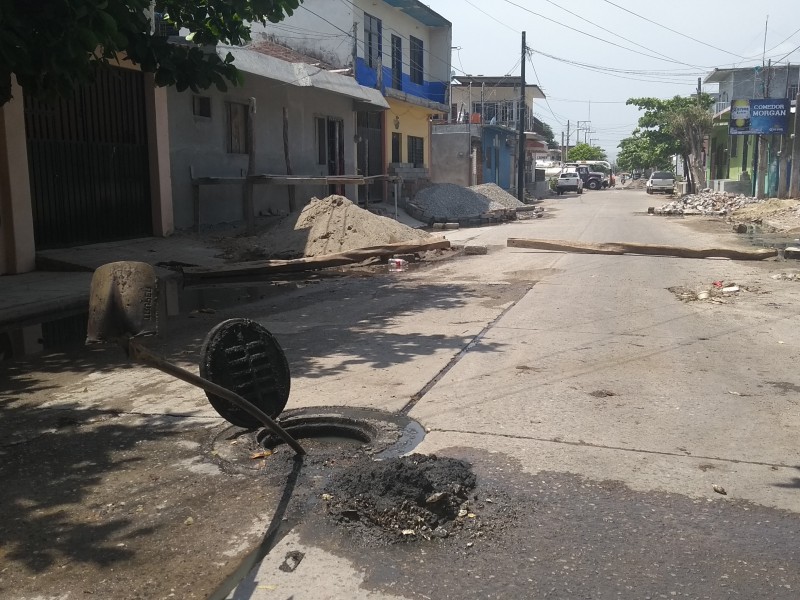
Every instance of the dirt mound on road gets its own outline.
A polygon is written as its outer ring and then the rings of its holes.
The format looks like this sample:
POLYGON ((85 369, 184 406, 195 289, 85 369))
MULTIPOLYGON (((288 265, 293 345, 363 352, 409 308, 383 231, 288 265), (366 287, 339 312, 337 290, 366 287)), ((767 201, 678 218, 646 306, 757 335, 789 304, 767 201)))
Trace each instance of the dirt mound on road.
POLYGON ((770 199, 765 201, 748 205, 734 211, 730 216, 730 220, 735 223, 753 223, 776 231, 795 232, 800 231, 800 201, 793 199, 770 199))
POLYGON ((431 237, 428 233, 409 227, 390 218, 377 215, 361 208, 343 196, 332 195, 323 199, 313 198, 302 210, 291 213, 265 229, 255 238, 234 238, 226 241, 228 255, 235 260, 252 260, 274 258, 286 259, 319 256, 391 243, 425 241, 431 237))
POLYGON ((476 526, 479 522, 477 515, 471 512, 468 499, 477 482, 469 464, 461 460, 414 454, 409 456, 382 461, 365 461, 349 468, 336 475, 326 488, 327 511, 337 524, 354 528, 369 536, 388 543, 415 541, 419 539, 445 538, 460 530, 476 526))
POLYGON ((421 215, 420 219, 424 222, 431 221, 437 222, 448 221, 458 221, 477 217, 493 211, 507 209, 505 205, 492 199, 476 190, 448 183, 430 185, 419 191, 412 202, 418 209, 421 215))
POLYGON ((494 183, 488 183, 471 186, 470 189, 486 197, 491 201, 501 204, 505 207, 510 209, 525 206, 525 204, 509 193, 494 183))

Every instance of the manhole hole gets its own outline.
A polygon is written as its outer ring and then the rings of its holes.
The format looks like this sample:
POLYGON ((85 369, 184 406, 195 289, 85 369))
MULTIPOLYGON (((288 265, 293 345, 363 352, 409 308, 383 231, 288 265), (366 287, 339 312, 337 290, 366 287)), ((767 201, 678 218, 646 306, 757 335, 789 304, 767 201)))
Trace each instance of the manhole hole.
MULTIPOLYGON (((305 448, 310 459, 323 460, 334 457, 345 457, 363 456, 382 459, 397 457, 412 451, 424 438, 425 432, 421 425, 409 417, 377 410, 340 407, 316 407, 284 411, 279 418, 280 425, 305 448)), ((246 431, 231 425, 216 434, 212 442, 211 453, 221 465, 240 472, 260 471, 268 467, 269 462, 275 460, 277 454, 294 454, 283 441, 268 430, 246 431)))

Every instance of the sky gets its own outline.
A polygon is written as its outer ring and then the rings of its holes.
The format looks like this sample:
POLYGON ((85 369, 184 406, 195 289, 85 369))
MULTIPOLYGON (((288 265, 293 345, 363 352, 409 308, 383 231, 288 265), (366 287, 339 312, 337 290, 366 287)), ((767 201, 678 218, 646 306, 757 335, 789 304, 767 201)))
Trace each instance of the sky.
MULTIPOLYGON (((520 75, 521 32, 526 31, 526 44, 532 51, 526 66, 526 82, 539 84, 548 99, 535 101, 535 116, 551 125, 558 143, 570 120, 571 144, 576 144, 576 121, 590 121, 591 130, 579 132, 581 142, 588 140, 604 149, 611 159, 615 158, 619 141, 631 134, 641 113, 624 102, 631 97, 668 98, 696 93, 698 76, 703 78, 715 68, 761 66, 762 56, 775 64, 800 63, 800 0, 744 1, 672 0, 658 3, 645 0, 423 0, 453 24, 452 67, 456 75, 520 75)), ((716 92, 716 84, 708 84, 702 91, 716 92)))

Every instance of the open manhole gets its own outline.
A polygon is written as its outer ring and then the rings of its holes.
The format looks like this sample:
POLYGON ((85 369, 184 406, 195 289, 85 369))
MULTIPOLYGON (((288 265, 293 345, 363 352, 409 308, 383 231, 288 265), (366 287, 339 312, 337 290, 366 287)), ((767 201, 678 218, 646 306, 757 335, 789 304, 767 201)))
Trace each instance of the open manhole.
MULTIPOLYGON (((413 450, 424 439, 425 431, 421 425, 409 417, 368 408, 326 407, 285 410, 278 419, 280 425, 306 449, 309 458, 315 460, 326 460, 330 458, 362 456, 383 459, 401 456, 413 450)), ((213 439, 211 453, 222 464, 240 472, 262 470, 279 454, 293 455, 293 451, 279 438, 266 429, 255 431, 230 426, 217 433, 213 439)))

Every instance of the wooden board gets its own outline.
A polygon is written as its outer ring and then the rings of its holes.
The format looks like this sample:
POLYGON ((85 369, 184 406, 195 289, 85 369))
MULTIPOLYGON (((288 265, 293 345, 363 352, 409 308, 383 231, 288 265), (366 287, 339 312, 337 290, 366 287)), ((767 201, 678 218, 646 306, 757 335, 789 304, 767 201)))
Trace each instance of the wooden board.
POLYGON ((287 260, 250 261, 215 267, 187 267, 183 269, 184 285, 195 285, 217 279, 250 277, 254 278, 273 274, 314 270, 359 263, 370 258, 400 254, 410 254, 424 251, 450 248, 449 240, 437 239, 431 242, 390 244, 353 250, 335 254, 287 260))
POLYGON ((736 260, 762 260, 777 256, 777 251, 773 249, 737 250, 721 248, 708 248, 696 249, 681 247, 657 245, 628 243, 594 243, 560 240, 548 240, 509 238, 507 242, 507 247, 512 247, 578 253, 614 255, 633 254, 676 257, 683 258, 726 258, 736 260))

